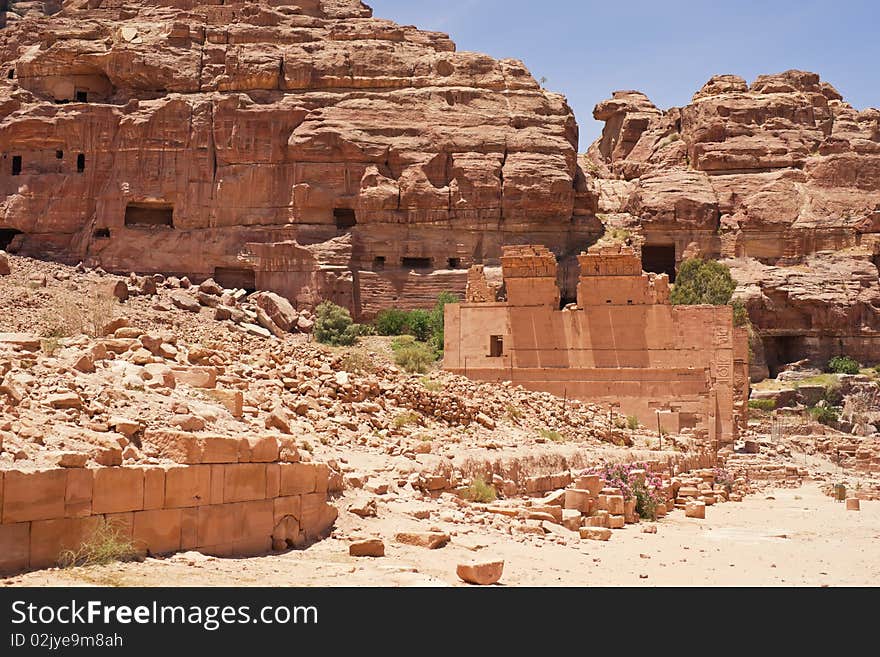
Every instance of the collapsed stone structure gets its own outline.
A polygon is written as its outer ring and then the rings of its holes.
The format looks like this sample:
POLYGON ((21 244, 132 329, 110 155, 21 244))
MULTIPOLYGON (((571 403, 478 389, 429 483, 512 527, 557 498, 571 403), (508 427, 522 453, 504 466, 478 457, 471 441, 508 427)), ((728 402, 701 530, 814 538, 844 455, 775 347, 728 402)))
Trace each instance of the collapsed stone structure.
POLYGON ((748 390, 748 330, 734 326, 731 306, 670 306, 668 276, 642 272, 641 258, 633 249, 619 245, 595 246, 579 256, 580 270, 576 303, 560 307, 556 259, 545 246, 505 247, 502 258, 503 289, 494 288, 482 279, 480 269, 473 269, 465 303, 446 305, 444 368, 476 379, 513 382, 528 388, 549 391, 560 397, 607 404, 651 427, 657 424, 674 433, 687 428, 718 444, 731 443, 745 425, 748 390))
POLYGON ((441 290, 463 291, 469 265, 499 260, 501 244, 539 239, 561 254, 575 257, 570 245, 592 242, 603 231, 593 212, 594 201, 577 162, 577 125, 563 97, 543 90, 520 62, 458 52, 448 36, 373 18, 369 7, 357 0, 149 0, 133 3, 110 0, 67 0, 48 17, 32 10, 0 33, 0 246, 27 255, 102 266, 107 271, 184 274, 197 281, 211 276, 223 286, 276 291, 303 308, 327 298, 350 308, 357 317, 370 317, 384 306, 431 306, 441 290))
POLYGON ((681 260, 697 255, 724 260, 729 264, 760 340, 754 342, 753 378, 776 375, 785 364, 805 358, 822 367, 831 356, 845 353, 868 365, 877 362, 880 344, 880 111, 872 108, 857 110, 816 73, 793 70, 759 77, 751 84, 736 75, 713 76, 685 107, 660 111, 642 92, 620 90, 594 108, 594 116, 606 124, 602 135, 581 158, 582 166, 594 176, 600 192, 599 211, 606 225, 631 232, 633 244, 641 245, 645 270, 673 274, 681 260))

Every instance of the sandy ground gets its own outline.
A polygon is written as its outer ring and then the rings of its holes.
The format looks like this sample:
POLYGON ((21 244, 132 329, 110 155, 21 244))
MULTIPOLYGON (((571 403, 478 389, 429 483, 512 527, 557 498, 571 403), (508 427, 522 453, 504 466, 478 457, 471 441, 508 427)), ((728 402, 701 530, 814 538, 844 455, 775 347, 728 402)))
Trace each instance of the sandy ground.
POLYGON ((846 512, 844 505, 822 494, 814 482, 795 489, 777 489, 748 497, 741 503, 726 503, 708 508, 706 520, 687 519, 680 510, 657 523, 657 534, 643 533, 639 524, 615 532, 610 542, 570 540, 566 546, 538 536, 521 542, 480 525, 453 523, 434 523, 452 534, 452 541, 444 548, 433 550, 396 544, 393 537, 398 530, 425 530, 425 523, 393 512, 364 521, 342 512, 336 533, 383 536, 387 552, 384 558, 353 558, 348 555, 348 540, 329 538, 303 551, 250 559, 218 559, 193 553, 179 554, 169 558, 101 567, 38 571, 0 581, 5 586, 405 586, 465 585, 455 575, 456 564, 469 559, 505 559, 505 570, 500 584, 511 586, 880 586, 880 562, 877 558, 877 541, 880 537, 880 502, 862 502, 861 512, 846 512))

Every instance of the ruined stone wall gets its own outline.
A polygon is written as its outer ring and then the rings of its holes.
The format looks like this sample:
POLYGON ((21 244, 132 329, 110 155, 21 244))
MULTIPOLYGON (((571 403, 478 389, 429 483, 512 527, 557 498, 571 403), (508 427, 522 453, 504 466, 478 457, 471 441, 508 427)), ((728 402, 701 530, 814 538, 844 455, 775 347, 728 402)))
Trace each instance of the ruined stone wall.
POLYGON ((546 264, 546 254, 536 247, 529 256, 521 250, 505 251, 505 285, 508 289, 508 302, 449 304, 446 311, 444 368, 480 380, 509 381, 569 398, 619 405, 622 413, 636 415, 644 426, 656 426, 658 411, 674 429, 690 428, 723 442, 733 441, 746 417, 748 345, 745 330, 734 330, 731 306, 670 306, 665 276, 642 274, 639 256, 630 249, 618 247, 595 248, 581 256, 581 303, 561 311, 546 295, 541 299, 534 281, 555 281, 555 271, 546 264), (510 300, 510 281, 528 281, 532 288, 532 296, 523 295, 519 303, 510 300), (509 270, 515 274, 542 273, 545 277, 506 277, 509 270))
POLYGON ((187 446, 180 452, 184 464, 156 466, 81 468, 60 468, 28 472, 9 470, 0 473, 0 574, 54 566, 63 550, 75 550, 92 535, 101 522, 109 523, 142 554, 165 554, 183 550, 195 550, 217 556, 240 556, 264 554, 271 550, 303 545, 323 536, 336 519, 336 510, 327 504, 328 466, 315 463, 279 462, 278 445, 266 439, 243 449, 241 439, 201 437, 170 431, 163 438, 170 443, 187 446))

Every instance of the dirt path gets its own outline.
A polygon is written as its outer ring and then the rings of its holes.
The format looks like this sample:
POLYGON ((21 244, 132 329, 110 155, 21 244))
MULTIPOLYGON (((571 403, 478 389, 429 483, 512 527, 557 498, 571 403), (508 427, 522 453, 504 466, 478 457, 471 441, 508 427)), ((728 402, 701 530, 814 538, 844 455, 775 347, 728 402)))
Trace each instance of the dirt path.
POLYGON ((436 551, 396 544, 392 538, 397 531, 425 530, 425 523, 395 512, 362 521, 347 513, 341 514, 337 534, 382 535, 386 543, 386 558, 356 559, 348 556, 348 540, 329 538, 304 551, 250 559, 217 559, 192 553, 96 568, 40 571, 1 581, 5 585, 48 586, 110 585, 175 586, 405 586, 463 585, 455 575, 455 564, 471 558, 505 559, 504 586, 531 586, 877 586, 880 582, 880 562, 876 557, 876 542, 880 537, 880 502, 862 502, 861 512, 849 512, 810 483, 798 489, 781 489, 748 497, 741 503, 727 503, 707 508, 707 520, 686 519, 680 510, 657 524, 657 534, 643 534, 638 524, 616 532, 609 543, 564 539, 568 544, 559 544, 550 538, 511 538, 477 523, 431 523, 453 534, 451 544, 436 551))

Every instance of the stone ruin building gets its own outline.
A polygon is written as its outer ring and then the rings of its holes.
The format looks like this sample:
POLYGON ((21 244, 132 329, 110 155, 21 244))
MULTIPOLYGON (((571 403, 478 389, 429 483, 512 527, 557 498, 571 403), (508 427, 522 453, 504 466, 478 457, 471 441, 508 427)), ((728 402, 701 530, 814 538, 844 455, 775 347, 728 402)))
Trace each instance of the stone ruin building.
POLYGON ((471 270, 465 302, 446 306, 444 369, 479 380, 506 381, 566 398, 610 405, 620 414, 637 417, 644 427, 661 427, 673 433, 688 430, 720 445, 735 441, 747 418, 749 352, 747 329, 734 326, 731 306, 671 306, 668 276, 642 272, 641 256, 628 246, 595 246, 579 256, 580 270, 576 303, 563 304, 557 282, 557 260, 545 246, 505 246, 502 257, 503 287, 490 284, 479 266, 471 270))

